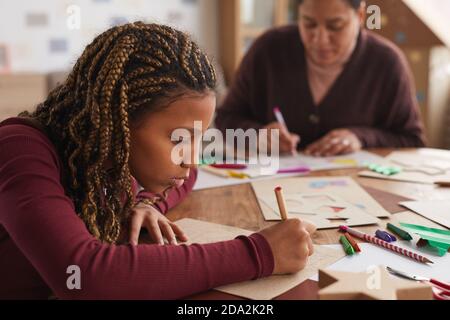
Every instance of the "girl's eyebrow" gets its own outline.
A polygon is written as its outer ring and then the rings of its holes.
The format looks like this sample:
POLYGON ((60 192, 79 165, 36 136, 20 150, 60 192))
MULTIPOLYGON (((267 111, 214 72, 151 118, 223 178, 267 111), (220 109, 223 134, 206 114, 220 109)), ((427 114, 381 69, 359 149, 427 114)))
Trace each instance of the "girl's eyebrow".
POLYGON ((203 132, 202 131, 195 128, 189 127, 178 127, 177 129, 179 130, 180 129, 189 131, 191 134, 195 134, 197 132, 199 134, 203 134, 203 132))

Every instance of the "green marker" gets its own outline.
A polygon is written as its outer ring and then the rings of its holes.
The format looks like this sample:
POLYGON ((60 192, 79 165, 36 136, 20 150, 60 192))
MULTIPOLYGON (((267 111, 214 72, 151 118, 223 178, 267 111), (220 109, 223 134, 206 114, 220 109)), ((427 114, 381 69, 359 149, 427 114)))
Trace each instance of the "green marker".
POLYGON ((351 255, 355 254, 355 250, 354 249, 350 243, 345 236, 341 236, 340 238, 340 242, 342 243, 344 250, 347 255, 351 255))
POLYGON ((409 241, 413 240, 412 236, 407 232, 401 229, 390 223, 387 224, 387 229, 397 234, 398 236, 404 240, 409 241))
POLYGON ((390 166, 386 166, 375 164, 369 164, 368 167, 368 169, 374 172, 387 176, 391 176, 396 175, 402 172, 402 169, 398 167, 390 166))

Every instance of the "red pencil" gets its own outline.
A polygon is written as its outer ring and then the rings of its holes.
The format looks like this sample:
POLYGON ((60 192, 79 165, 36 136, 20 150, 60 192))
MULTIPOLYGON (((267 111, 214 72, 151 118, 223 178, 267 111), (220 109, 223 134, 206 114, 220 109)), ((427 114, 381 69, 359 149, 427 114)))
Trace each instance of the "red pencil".
POLYGON ((353 237, 347 232, 344 234, 347 239, 352 246, 356 252, 361 252, 361 250, 359 246, 353 237))
POLYGON ((340 231, 347 232, 352 235, 358 238, 384 248, 402 255, 419 262, 424 263, 434 263, 425 257, 411 251, 402 248, 382 240, 364 233, 358 231, 350 228, 346 226, 340 226, 340 231))

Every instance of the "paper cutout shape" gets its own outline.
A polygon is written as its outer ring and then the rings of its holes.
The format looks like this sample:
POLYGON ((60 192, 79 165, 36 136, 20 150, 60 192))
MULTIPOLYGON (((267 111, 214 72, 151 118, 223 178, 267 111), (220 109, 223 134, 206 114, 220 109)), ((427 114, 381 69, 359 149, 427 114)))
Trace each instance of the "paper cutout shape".
POLYGON ((362 273, 356 273, 319 270, 319 288, 320 286, 319 297, 322 300, 433 300, 433 294, 431 286, 426 284, 395 278, 389 275, 385 268, 381 266, 362 273))
POLYGON ((423 226, 416 225, 404 223, 399 223, 405 230, 418 235, 424 240, 428 241, 428 245, 436 250, 439 256, 443 256, 449 251, 450 247, 450 231, 440 229, 430 228, 423 226))
POLYGON ((431 184, 441 181, 450 181, 450 152, 441 150, 421 149, 421 150, 412 152, 408 151, 394 152, 386 158, 382 164, 388 166, 396 166, 401 168, 401 172, 392 176, 388 176, 378 173, 370 171, 364 171, 358 174, 361 176, 397 181, 431 184))
MULTIPOLYGON (((285 198, 289 212, 300 214, 304 216, 317 216, 318 210, 312 211, 320 206, 328 206, 331 211, 331 207, 336 208, 346 208, 351 205, 352 211, 362 212, 374 217, 391 217, 389 213, 352 179, 348 177, 320 178, 310 178, 298 177, 296 178, 291 178, 261 181, 256 181, 251 184, 253 188, 260 205, 264 218, 268 221, 279 221, 280 219, 274 191, 275 186, 281 186, 284 191, 285 198), (307 199, 311 197, 316 197, 316 207, 305 208, 305 201, 313 205, 313 199, 307 199), (304 198, 294 196, 299 194, 308 197, 304 198)), ((340 215, 342 211, 337 213, 334 211, 332 216, 350 217, 340 215)), ((372 219, 365 221, 369 224, 379 222, 372 219)))
MULTIPOLYGON (((378 223, 378 219, 357 207, 336 196, 329 194, 292 194, 287 192, 284 194, 289 215, 292 217, 297 217, 301 219, 307 220, 317 226, 317 229, 325 229, 338 228, 343 224, 349 226, 357 226, 374 224, 378 223)), ((271 199, 265 200, 259 199, 261 204, 263 202, 266 206, 276 214, 279 215, 278 205, 275 196, 271 199)))

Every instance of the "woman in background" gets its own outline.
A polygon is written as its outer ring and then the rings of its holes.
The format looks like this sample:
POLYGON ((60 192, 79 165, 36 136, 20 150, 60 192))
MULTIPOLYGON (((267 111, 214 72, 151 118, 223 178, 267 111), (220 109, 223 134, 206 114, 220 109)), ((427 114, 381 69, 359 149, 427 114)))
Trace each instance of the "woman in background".
POLYGON ((270 30, 256 41, 244 59, 223 105, 219 108, 216 124, 222 130, 239 128, 244 129, 280 129, 280 151, 293 153, 299 147, 306 149, 306 153, 315 156, 330 156, 350 153, 364 148, 387 147, 424 147, 425 141, 410 71, 404 56, 392 43, 362 28, 365 20, 365 2, 360 0, 299 0, 299 24, 270 30), (275 120, 273 108, 279 106, 287 124, 287 129, 275 120))

